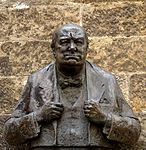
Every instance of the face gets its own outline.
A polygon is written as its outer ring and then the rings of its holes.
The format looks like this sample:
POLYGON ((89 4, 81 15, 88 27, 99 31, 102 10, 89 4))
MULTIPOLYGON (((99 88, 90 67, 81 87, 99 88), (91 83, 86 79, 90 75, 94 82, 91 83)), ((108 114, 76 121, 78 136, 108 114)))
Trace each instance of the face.
POLYGON ((55 54, 56 61, 58 64, 69 65, 83 65, 85 61, 87 53, 87 39, 85 37, 85 31, 80 27, 73 25, 69 25, 71 26, 65 26, 58 30, 57 35, 58 36, 56 40, 55 47, 55 54))

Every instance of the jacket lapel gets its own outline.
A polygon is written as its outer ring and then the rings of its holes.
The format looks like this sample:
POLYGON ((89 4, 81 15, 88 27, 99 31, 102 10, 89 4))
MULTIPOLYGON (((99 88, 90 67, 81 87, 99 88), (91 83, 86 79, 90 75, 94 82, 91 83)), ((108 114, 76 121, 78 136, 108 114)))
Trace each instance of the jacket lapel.
POLYGON ((43 103, 51 101, 53 101, 54 97, 54 90, 53 90, 55 78, 54 75, 55 77, 54 68, 54 64, 52 65, 44 72, 42 77, 38 88, 39 91, 38 91, 41 98, 42 102, 43 103))
MULTIPOLYGON (((59 101, 59 97, 57 85, 57 81, 56 72, 55 66, 53 63, 47 70, 44 74, 41 81, 39 85, 39 94, 41 98, 42 102, 43 105, 46 102, 52 101, 57 102, 59 101)), ((52 124, 53 127, 53 131, 51 131, 48 129, 48 133, 50 131, 52 133, 54 130, 54 137, 52 134, 53 138, 53 143, 51 144, 56 145, 57 133, 57 121, 53 121, 52 124)))
POLYGON ((100 74, 96 68, 94 68, 94 66, 88 62, 86 64, 86 70, 87 86, 88 100, 92 100, 90 99, 96 100, 99 104, 99 102, 103 95, 105 91, 105 85, 103 79, 103 78, 100 74))

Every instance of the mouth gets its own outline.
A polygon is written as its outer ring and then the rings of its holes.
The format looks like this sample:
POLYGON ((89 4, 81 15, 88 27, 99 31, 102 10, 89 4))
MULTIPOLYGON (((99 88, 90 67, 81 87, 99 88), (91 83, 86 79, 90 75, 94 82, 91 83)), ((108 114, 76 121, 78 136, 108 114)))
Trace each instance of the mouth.
POLYGON ((70 61, 68 60, 72 60, 79 61, 80 60, 80 56, 75 56, 71 55, 70 57, 70 55, 66 55, 65 57, 64 55, 65 60, 70 61))

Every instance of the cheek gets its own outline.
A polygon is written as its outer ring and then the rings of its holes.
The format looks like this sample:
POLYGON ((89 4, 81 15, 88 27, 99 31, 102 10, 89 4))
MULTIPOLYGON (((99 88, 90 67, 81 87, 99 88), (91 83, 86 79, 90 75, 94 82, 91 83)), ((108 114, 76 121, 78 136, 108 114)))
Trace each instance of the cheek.
POLYGON ((56 55, 56 59, 60 60, 61 59, 64 57, 63 53, 59 52, 57 52, 56 55))
POLYGON ((87 54, 86 52, 83 56, 84 60, 85 58, 86 60, 87 54))
POLYGON ((76 48, 79 48, 77 49, 83 53, 85 53, 87 51, 87 47, 83 46, 79 46, 76 48))
POLYGON ((63 46, 59 48, 59 53, 63 53, 62 54, 67 50, 67 47, 65 46, 63 46))

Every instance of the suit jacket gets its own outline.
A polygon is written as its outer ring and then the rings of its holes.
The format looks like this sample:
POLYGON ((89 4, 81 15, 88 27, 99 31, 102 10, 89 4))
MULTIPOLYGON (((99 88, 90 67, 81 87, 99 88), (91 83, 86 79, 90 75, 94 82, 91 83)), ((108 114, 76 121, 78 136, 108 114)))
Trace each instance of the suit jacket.
MULTIPOLYGON (((113 148, 113 144, 120 142, 120 143, 133 144, 138 140, 140 132, 140 124, 138 119, 134 115, 131 109, 124 99, 124 98, 114 76, 98 67, 86 61, 86 76, 87 92, 87 96, 88 100, 94 99, 109 116, 104 126, 100 126, 93 123, 89 123, 88 134, 88 146, 95 146, 113 148)), ((45 101, 58 101, 59 94, 58 94, 56 74, 55 64, 53 63, 46 67, 36 72, 30 76, 25 87, 23 94, 14 112, 11 117, 6 121, 4 129, 4 136, 8 143, 12 145, 16 145, 30 141, 32 147, 41 146, 51 146, 55 145, 59 146, 56 142, 56 132, 57 122, 55 122, 44 124, 38 124, 35 117, 35 111, 45 103, 45 101)))

